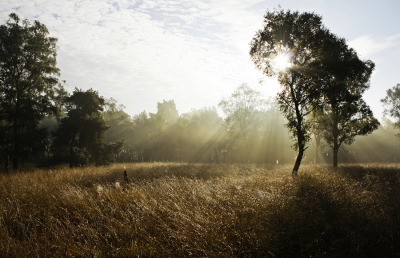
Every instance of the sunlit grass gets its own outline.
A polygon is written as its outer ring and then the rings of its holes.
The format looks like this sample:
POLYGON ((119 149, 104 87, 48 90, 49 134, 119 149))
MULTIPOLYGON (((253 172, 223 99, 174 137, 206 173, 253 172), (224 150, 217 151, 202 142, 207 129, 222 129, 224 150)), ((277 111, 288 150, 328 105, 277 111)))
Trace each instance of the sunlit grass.
POLYGON ((400 255, 400 193, 400 167, 396 165, 353 165, 341 166, 337 171, 331 170, 330 166, 302 166, 298 181, 293 181, 290 175, 291 166, 231 165, 192 165, 175 163, 145 163, 71 169, 65 168, 28 171, 22 173, 0 176, 0 257, 20 257, 24 256, 47 257, 75 256, 82 257, 188 257, 233 257, 237 256, 254 257, 332 256, 337 257, 391 257, 400 255), (123 180, 124 168, 128 173, 130 184, 125 184, 123 180))

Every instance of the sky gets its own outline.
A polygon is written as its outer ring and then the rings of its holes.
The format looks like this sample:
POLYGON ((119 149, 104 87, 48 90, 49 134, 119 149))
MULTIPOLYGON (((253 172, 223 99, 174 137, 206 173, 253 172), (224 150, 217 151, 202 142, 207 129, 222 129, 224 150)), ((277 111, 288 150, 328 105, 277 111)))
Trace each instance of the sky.
POLYGON ((324 25, 337 35, 346 38, 348 45, 354 48, 362 59, 374 61, 376 67, 371 79, 370 89, 363 96, 379 120, 382 116, 383 108, 379 100, 386 96, 386 90, 400 83, 400 4, 399 0, 282 0, 278 1, 266 0, 118 0, 114 1, 102 0, 0 0, 0 23, 5 24, 10 13, 14 12, 22 19, 38 20, 47 26, 51 36, 58 38, 58 48, 57 65, 61 71, 60 80, 67 80, 67 91, 72 92, 75 87, 85 90, 92 88, 107 99, 113 98, 126 107, 125 112, 133 116, 143 111, 157 113, 157 102, 173 99, 180 114, 205 107, 217 107, 221 99, 229 96, 240 84, 245 83, 263 93, 267 97, 276 95, 280 87, 275 78, 267 78, 256 69, 249 56, 249 44, 255 34, 263 25, 263 16, 268 10, 272 10, 280 5, 282 9, 303 12, 314 12, 322 16, 324 25))

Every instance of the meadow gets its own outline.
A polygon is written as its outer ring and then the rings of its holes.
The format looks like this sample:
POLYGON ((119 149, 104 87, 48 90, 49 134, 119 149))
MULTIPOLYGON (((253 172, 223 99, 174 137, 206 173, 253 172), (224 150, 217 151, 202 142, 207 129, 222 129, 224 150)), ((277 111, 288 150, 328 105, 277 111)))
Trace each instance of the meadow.
POLYGON ((102 167, 38 169, 27 169, 17 173, 0 175, 0 257, 395 257, 400 255, 400 165, 390 164, 364 164, 342 165, 336 170, 327 165, 305 165, 300 168, 298 180, 293 180, 291 176, 291 165, 253 165, 158 163, 139 163, 135 164, 118 164, 102 167), (126 184, 123 179, 123 172, 126 168, 130 182, 126 184))

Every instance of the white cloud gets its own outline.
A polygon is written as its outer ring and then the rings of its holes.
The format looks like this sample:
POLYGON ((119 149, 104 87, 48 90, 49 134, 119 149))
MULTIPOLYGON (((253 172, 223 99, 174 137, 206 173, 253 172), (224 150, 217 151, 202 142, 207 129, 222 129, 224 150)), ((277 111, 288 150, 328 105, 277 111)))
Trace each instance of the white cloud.
POLYGON ((98 90, 101 95, 114 98, 127 107, 127 112, 133 115, 145 109, 152 112, 156 111, 156 102, 165 99, 174 99, 180 112, 186 112, 193 108, 216 105, 222 97, 229 95, 234 88, 245 81, 254 87, 262 76, 260 72, 256 71, 248 56, 248 44, 257 29, 262 25, 262 14, 251 10, 252 5, 260 2, 259 0, 249 1, 232 0, 228 1, 195 1, 187 0, 177 1, 157 0, 135 1, 118 1, 116 6, 113 1, 81 0, 58 1, 48 0, 6 0, 0 13, 0 20, 6 21, 9 13, 15 12, 22 18, 37 19, 47 26, 52 36, 57 37, 59 48, 58 65, 61 70, 61 79, 66 79, 71 91, 75 87, 86 89, 91 88, 98 90))
POLYGON ((349 46, 355 49, 360 56, 363 57, 368 57, 375 54, 379 53, 393 47, 398 46, 400 45, 400 34, 394 36, 383 38, 375 38, 371 36, 361 36, 348 42, 349 46))
MULTIPOLYGON (((294 2, 271 0, 122 0, 115 1, 103 0, 3 0, 0 11, 0 23, 4 23, 11 12, 16 12, 21 18, 36 19, 47 25, 51 35, 59 39, 58 65, 61 70, 61 79, 66 79, 72 92, 74 87, 86 89, 93 88, 107 98, 113 97, 126 106, 129 114, 134 115, 143 110, 156 112, 156 102, 165 99, 174 99, 180 112, 187 112, 192 108, 217 105, 220 99, 227 96, 241 83, 246 83, 269 95, 274 95, 279 87, 274 79, 265 79, 252 63, 248 55, 249 43, 257 30, 262 27, 263 16, 267 9, 276 8, 280 2, 284 8, 294 9, 294 2), (266 82, 261 86, 257 83, 262 77, 266 82)), ((384 92, 382 87, 391 86, 398 82, 400 34, 382 39, 372 27, 369 35, 356 38, 349 42, 350 46, 356 49, 362 58, 371 58, 377 65, 371 84, 371 96, 376 97, 378 92, 384 92)), ((303 11, 322 10, 326 3, 321 0, 303 0, 295 5, 303 11)), ((395 22, 384 23, 380 20, 375 20, 380 32, 391 26, 396 26, 395 22)), ((330 17, 340 17, 331 8, 321 15, 330 17)), ((351 13, 355 11, 350 8, 339 11, 351 13)), ((383 4, 374 4, 389 9, 383 4)), ((334 24, 341 24, 338 18, 334 24)))

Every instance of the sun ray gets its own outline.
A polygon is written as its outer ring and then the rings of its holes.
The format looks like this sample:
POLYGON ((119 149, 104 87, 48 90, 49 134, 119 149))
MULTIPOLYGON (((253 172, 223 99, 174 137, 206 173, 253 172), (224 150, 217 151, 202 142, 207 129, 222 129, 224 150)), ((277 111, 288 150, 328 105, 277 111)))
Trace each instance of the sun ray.
POLYGON ((284 70, 290 67, 291 63, 290 64, 290 59, 289 55, 288 55, 284 53, 280 53, 275 57, 273 61, 273 65, 276 69, 280 70, 284 70))

